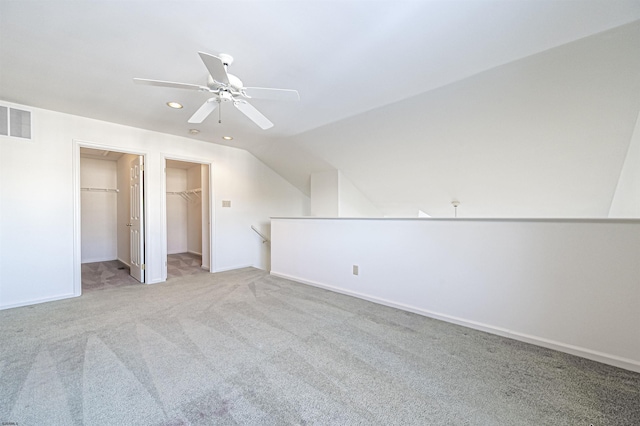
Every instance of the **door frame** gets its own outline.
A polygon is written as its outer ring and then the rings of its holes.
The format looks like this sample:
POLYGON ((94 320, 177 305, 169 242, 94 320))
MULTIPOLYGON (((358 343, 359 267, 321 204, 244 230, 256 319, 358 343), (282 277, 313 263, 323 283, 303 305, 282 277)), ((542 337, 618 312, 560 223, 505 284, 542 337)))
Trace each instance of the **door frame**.
POLYGON ((167 270, 168 252, 167 247, 168 242, 167 237, 167 224, 166 183, 167 179, 166 172, 166 160, 174 160, 192 163, 196 164, 207 165, 209 169, 208 177, 209 183, 209 201, 208 205, 209 217, 209 273, 216 273, 215 252, 215 238, 214 240, 215 216, 213 206, 215 206, 213 182, 213 163, 210 159, 199 157, 191 157, 165 153, 161 153, 162 174, 161 185, 161 198, 162 242, 161 255, 164 260, 163 271, 163 280, 166 281, 168 273, 167 270))
MULTIPOLYGON (((92 142, 76 139, 72 139, 72 146, 73 151, 72 160, 72 178, 73 200, 73 279, 74 283, 73 290, 73 296, 80 296, 82 293, 81 258, 81 190, 80 173, 81 169, 80 156, 80 148, 88 148, 118 152, 142 156, 145 170, 147 166, 148 154, 118 146, 92 142)), ((146 180, 147 174, 143 183, 144 216, 144 225, 143 223, 145 248, 144 249, 145 264, 147 260, 147 252, 149 245, 148 218, 147 198, 148 194, 146 180)), ((145 272, 145 279, 143 284, 149 281, 145 272)))

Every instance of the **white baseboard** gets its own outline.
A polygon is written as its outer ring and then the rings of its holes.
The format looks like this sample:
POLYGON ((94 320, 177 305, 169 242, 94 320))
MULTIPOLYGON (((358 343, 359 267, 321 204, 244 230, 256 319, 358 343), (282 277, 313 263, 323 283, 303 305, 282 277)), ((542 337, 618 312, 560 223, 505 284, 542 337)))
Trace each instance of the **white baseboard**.
POLYGON ((524 342, 570 354, 617 367, 640 373, 640 361, 630 359, 552 340, 478 322, 431 311, 416 307, 336 287, 277 272, 272 270, 271 275, 287 279, 301 283, 370 301, 376 303, 451 323, 524 342))
POLYGON ((27 301, 12 304, 4 305, 0 305, 0 310, 8 309, 27 306, 43 303, 60 300, 72 298, 80 296, 73 293, 62 295, 46 298, 38 299, 27 301))
POLYGON ((130 263, 125 261, 120 258, 117 259, 117 260, 125 265, 130 268, 131 264, 130 266, 130 263))
POLYGON ((219 268, 212 272, 222 272, 239 269, 251 267, 255 267, 253 265, 249 264, 247 265, 240 265, 231 267, 219 268))
POLYGON ((202 256, 202 253, 194 251, 188 250, 187 253, 193 254, 198 256, 202 256))
POLYGON ((187 251, 186 247, 185 249, 181 249, 175 250, 167 251, 167 255, 178 254, 186 253, 187 251))
POLYGON ((104 257, 100 258, 95 258, 83 259, 81 260, 81 264, 89 263, 104 262, 118 260, 117 258, 109 257, 106 258, 104 257))

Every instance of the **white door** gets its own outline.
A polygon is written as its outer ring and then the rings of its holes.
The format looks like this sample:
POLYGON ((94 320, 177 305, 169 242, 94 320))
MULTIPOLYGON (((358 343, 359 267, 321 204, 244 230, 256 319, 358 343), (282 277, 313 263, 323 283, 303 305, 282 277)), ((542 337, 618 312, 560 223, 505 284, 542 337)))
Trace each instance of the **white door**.
POLYGON ((144 227, 143 218, 144 214, 143 197, 143 177, 144 173, 143 162, 143 157, 140 156, 131 162, 130 181, 130 222, 126 225, 130 227, 130 275, 144 284, 144 273, 145 269, 144 258, 144 227))

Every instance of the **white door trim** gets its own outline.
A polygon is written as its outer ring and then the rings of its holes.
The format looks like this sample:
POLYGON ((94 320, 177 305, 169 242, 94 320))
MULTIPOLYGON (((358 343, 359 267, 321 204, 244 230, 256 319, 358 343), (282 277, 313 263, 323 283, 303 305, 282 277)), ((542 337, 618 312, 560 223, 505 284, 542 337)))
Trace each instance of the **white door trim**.
MULTIPOLYGON (((146 166, 148 158, 148 154, 126 149, 119 146, 109 145, 76 139, 72 139, 72 182, 73 206, 73 296, 80 296, 82 293, 81 268, 81 213, 80 148, 82 147, 139 155, 143 157, 143 162, 146 166)), ((145 251, 149 246, 148 217, 148 209, 144 208, 144 213, 145 251)), ((144 191, 144 204, 148 206, 147 199, 147 191, 144 191)), ((145 273, 145 282, 147 281, 145 273)))
POLYGON ((208 165, 209 169, 209 225, 209 266, 210 264, 209 272, 212 273, 217 271, 215 260, 215 214, 213 206, 215 206, 213 180, 214 169, 213 168, 213 163, 209 158, 182 156, 173 154, 161 153, 162 171, 163 179, 161 179, 161 199, 162 233, 162 259, 164 259, 163 272, 163 278, 166 282, 167 276, 167 239, 167 221, 166 212, 167 208, 166 201, 166 160, 175 160, 198 164, 208 165))

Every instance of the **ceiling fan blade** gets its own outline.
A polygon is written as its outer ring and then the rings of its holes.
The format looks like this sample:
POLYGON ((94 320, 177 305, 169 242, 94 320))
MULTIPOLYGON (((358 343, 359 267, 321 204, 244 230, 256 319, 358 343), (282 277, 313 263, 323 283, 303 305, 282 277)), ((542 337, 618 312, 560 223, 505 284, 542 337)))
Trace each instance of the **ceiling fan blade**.
POLYGON ((203 52, 198 52, 202 60, 210 74, 213 79, 218 82, 229 86, 229 81, 226 70, 223 63, 222 59, 213 55, 208 54, 203 52))
POLYGON ((245 87, 243 90, 247 96, 251 98, 262 99, 278 100, 287 101, 299 101, 300 97, 297 90, 289 89, 261 88, 259 87, 245 87))
POLYGON ((265 130, 273 127, 273 123, 270 121, 268 119, 249 103, 243 100, 234 100, 234 106, 239 110, 260 127, 265 130))
POLYGON ((134 78, 134 83, 155 86, 183 89, 202 91, 208 91, 208 88, 199 85, 183 83, 155 80, 136 78, 134 78))
POLYGON ((201 123, 218 107, 218 103, 216 98, 210 98, 194 113, 188 121, 188 123, 197 124, 201 123))

